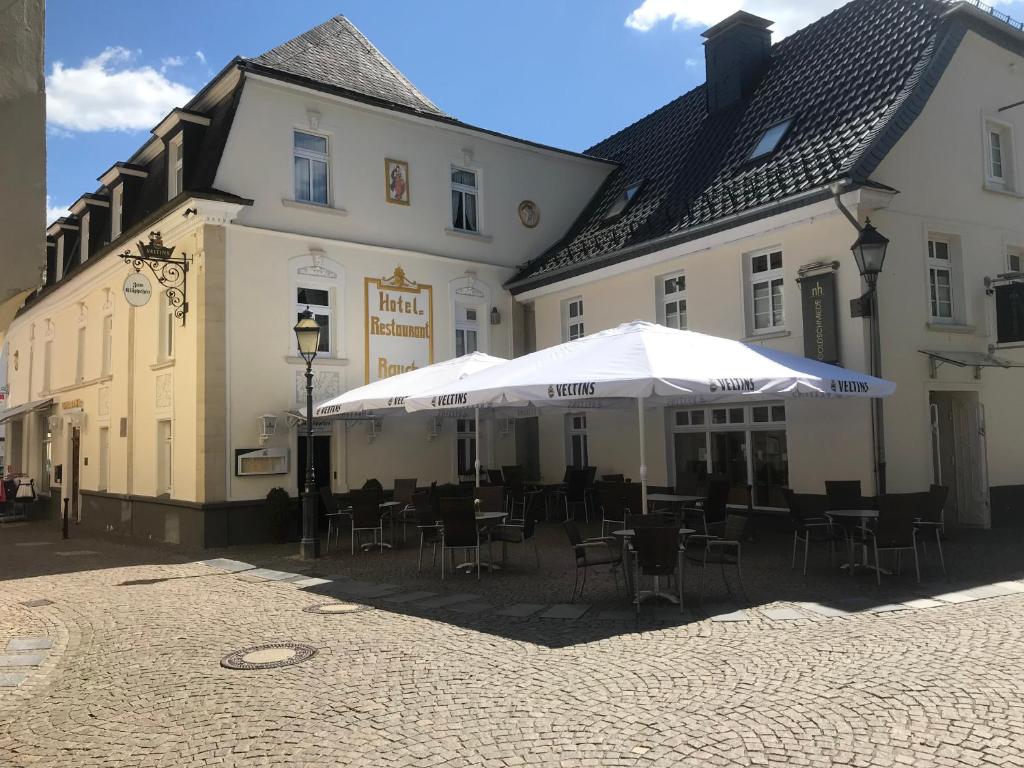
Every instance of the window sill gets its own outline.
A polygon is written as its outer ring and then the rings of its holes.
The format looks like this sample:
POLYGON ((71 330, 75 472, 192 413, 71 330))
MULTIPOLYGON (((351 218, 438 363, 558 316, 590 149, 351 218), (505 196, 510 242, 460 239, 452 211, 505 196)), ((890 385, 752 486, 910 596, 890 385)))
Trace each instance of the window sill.
POLYGON ((284 207, 331 214, 338 216, 347 216, 348 212, 346 209, 312 202, 300 201, 283 197, 281 201, 284 207))
POLYGON ((170 358, 170 359, 159 361, 150 365, 150 369, 154 371, 161 370, 173 367, 175 363, 175 358, 170 358))
POLYGON ((993 344, 991 348, 994 350, 1003 350, 1024 349, 1024 342, 1006 342, 1000 343, 993 344))
POLYGON ((444 231, 447 236, 458 237, 489 243, 493 241, 493 237, 490 235, 483 234, 476 232, 465 231, 447 227, 444 231))
POLYGON ((778 330, 749 336, 740 340, 742 343, 751 343, 791 337, 792 333, 787 330, 778 330))
POLYGON ((1024 198, 1024 196, 1013 189, 992 181, 987 181, 982 185, 985 191, 1003 195, 1018 199, 1024 198))
POLYGON ((976 333, 976 326, 957 323, 949 323, 930 321, 926 324, 927 329, 934 332, 972 335, 976 333))
MULTIPOLYGON (((347 366, 351 363, 348 358, 328 357, 318 357, 313 360, 313 367, 317 366, 342 367, 347 366)), ((285 357, 286 362, 290 364, 300 365, 305 366, 305 361, 302 357, 289 355, 285 357)))

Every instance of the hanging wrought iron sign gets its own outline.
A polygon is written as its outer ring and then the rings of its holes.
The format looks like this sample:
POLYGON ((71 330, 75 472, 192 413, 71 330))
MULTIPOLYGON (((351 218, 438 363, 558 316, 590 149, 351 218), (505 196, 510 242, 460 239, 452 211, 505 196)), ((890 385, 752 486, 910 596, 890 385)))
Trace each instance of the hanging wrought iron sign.
MULTIPOLYGON (((163 288, 169 306, 173 308, 174 316, 179 319, 184 327, 189 306, 187 299, 187 277, 192 257, 184 255, 177 258, 173 257, 174 248, 164 246, 160 232, 154 231, 149 234, 149 243, 138 242, 138 256, 127 249, 121 256, 124 262, 132 266, 139 277, 145 277, 141 272, 143 265, 148 267, 158 282, 163 288)), ((128 281, 126 280, 126 297, 128 281)))

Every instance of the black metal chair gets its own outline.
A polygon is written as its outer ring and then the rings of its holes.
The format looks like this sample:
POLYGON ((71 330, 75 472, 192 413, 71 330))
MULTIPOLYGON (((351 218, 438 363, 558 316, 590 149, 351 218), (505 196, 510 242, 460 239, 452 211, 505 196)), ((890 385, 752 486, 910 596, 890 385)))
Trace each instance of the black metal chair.
POLYGON ((618 589, 618 569, 622 564, 622 553, 613 546, 614 542, 611 537, 604 537, 587 539, 583 538, 575 521, 567 520, 563 525, 572 547, 576 565, 576 577, 574 583, 571 602, 575 602, 576 597, 582 597, 586 581, 586 575, 589 568, 605 565, 610 566, 615 582, 616 589, 618 589), (580 576, 582 570, 582 582, 580 576))
POLYGON ((636 528, 632 540, 631 560, 633 567, 634 602, 638 617, 640 612, 640 603, 644 600, 659 597, 675 599, 675 596, 660 589, 660 578, 676 576, 680 612, 683 612, 683 555, 685 548, 680 542, 678 526, 651 526, 636 528), (652 590, 640 590, 640 577, 642 576, 651 576, 653 583, 652 590))
POLYGON ((698 518, 691 510, 686 519, 687 527, 691 527, 698 531, 703 530, 703 535, 720 535, 728 514, 728 506, 732 484, 726 475, 714 475, 709 480, 705 499, 703 505, 700 509, 702 516, 698 518))
POLYGON ((686 560, 701 567, 700 603, 703 599, 706 573, 709 565, 720 565, 727 592, 731 597, 731 591, 725 572, 726 565, 735 565, 741 593, 746 601, 746 595, 742 580, 741 560, 742 546, 741 542, 745 534, 749 520, 747 516, 730 513, 726 515, 721 536, 706 534, 691 535, 687 541, 686 560))
POLYGON ((601 513, 601 536, 608 535, 608 525, 625 528, 626 512, 625 482, 605 481, 595 484, 596 497, 601 513))
POLYGON ((369 531, 373 532, 373 543, 360 545, 365 549, 378 545, 381 552, 383 552, 383 522, 380 507, 381 494, 375 488, 370 487, 351 491, 349 495, 352 512, 351 543, 351 554, 355 553, 357 537, 359 533, 369 531))
POLYGON ((439 501, 442 526, 441 539, 442 561, 442 581, 445 577, 445 564, 446 554, 451 553, 450 562, 451 570, 454 574, 454 550, 473 551, 476 557, 475 562, 478 581, 480 577, 481 564, 480 549, 480 534, 475 515, 475 500, 471 497, 462 496, 458 497, 441 497, 439 501))
POLYGON ((493 469, 488 469, 486 473, 489 485, 497 485, 504 486, 504 478, 501 470, 493 469))
POLYGON ((623 488, 623 496, 626 513, 639 516, 643 514, 643 492, 642 483, 626 483, 623 488))
POLYGON ((836 543, 846 541, 841 528, 834 525, 825 515, 827 507, 827 497, 820 495, 795 493, 789 488, 782 488, 790 513, 790 518, 793 528, 793 542, 791 568, 795 568, 798 545, 802 543, 804 550, 802 574, 806 577, 810 543, 826 543, 830 562, 834 556, 836 543))
POLYGON ((860 480, 852 481, 825 481, 826 496, 829 510, 854 509, 859 509, 863 507, 863 500, 860 480))
POLYGON ((442 527, 439 521, 440 515, 434 498, 429 491, 417 491, 413 496, 413 506, 416 513, 420 538, 417 566, 417 572, 421 572, 423 550, 426 545, 432 545, 432 556, 431 565, 435 565, 437 547, 442 541, 442 527))
POLYGON ((589 472, 588 468, 570 470, 564 496, 565 520, 573 519, 573 509, 583 506, 584 521, 589 522, 589 503, 590 495, 588 483, 589 472))
MULTIPOLYGON (((497 542, 502 543, 502 563, 505 563, 507 556, 507 544, 524 544, 532 541, 535 557, 535 567, 539 569, 540 565, 539 551, 535 534, 537 511, 534 505, 527 505, 522 521, 495 525, 488 528, 488 543, 497 542)), ((483 499, 481 499, 481 511, 486 511, 484 508, 483 499)))
POLYGON ((914 522, 928 503, 929 493, 907 493, 903 494, 885 494, 878 498, 878 516, 875 528, 859 528, 862 543, 874 552, 874 563, 877 585, 881 584, 880 552, 891 551, 896 553, 896 572, 901 573, 901 556, 903 551, 910 550, 914 553, 916 580, 920 584, 920 568, 917 547, 917 528, 914 522))
POLYGON ((337 544, 340 548, 340 540, 341 524, 347 517, 351 522, 351 509, 342 507, 329 487, 319 487, 321 502, 326 511, 326 517, 328 524, 326 550, 330 550, 332 535, 334 535, 337 544))
POLYGON ((478 504, 478 508, 480 512, 494 513, 505 513, 505 488, 501 485, 495 485, 493 486, 484 486, 474 489, 474 496, 477 500, 478 504))
POLYGON ((915 522, 915 526, 921 535, 921 543, 925 554, 928 555, 924 537, 934 530, 935 539, 942 573, 946 575, 941 538, 944 533, 944 510, 949 494, 949 488, 945 486, 932 484, 930 488, 926 505, 919 512, 919 517, 915 522))
POLYGON ((417 522, 414 506, 412 502, 412 498, 417 489, 417 478, 403 478, 394 480, 393 500, 402 504, 402 508, 395 508, 392 518, 401 523, 402 527, 402 538, 403 544, 407 540, 406 535, 407 523, 412 522, 417 522))

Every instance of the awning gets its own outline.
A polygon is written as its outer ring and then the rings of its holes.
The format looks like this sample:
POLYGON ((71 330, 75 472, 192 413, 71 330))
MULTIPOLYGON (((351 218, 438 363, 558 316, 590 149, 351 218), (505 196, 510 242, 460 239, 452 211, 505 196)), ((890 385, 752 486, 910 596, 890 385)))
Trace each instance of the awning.
POLYGON ((971 367, 975 369, 975 378, 980 378, 982 368, 998 368, 1002 369, 1019 368, 1024 368, 1024 364, 997 357, 990 353, 966 351, 937 351, 919 350, 923 354, 929 357, 929 361, 931 378, 936 378, 938 369, 942 364, 949 364, 960 368, 971 367))
POLYGON ((33 401, 17 406, 0 411, 0 424, 4 423, 27 413, 44 410, 53 405, 53 398, 49 398, 41 400, 33 401))

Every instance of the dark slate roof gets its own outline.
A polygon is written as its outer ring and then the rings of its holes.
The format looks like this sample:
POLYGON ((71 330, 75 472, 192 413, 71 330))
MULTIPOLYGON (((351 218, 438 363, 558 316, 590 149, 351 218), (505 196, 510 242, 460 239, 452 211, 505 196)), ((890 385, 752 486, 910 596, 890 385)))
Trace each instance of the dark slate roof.
POLYGON ((362 34, 347 18, 339 15, 254 58, 247 59, 248 63, 293 75, 421 112, 438 116, 446 114, 429 100, 387 59, 362 34))
POLYGON ((664 247, 669 241, 689 239, 732 216, 755 216, 763 207, 811 192, 842 178, 864 183, 895 139, 890 122, 902 133, 917 114, 907 114, 907 102, 924 103, 909 98, 927 73, 930 61, 941 59, 943 69, 960 39, 942 17, 951 7, 939 0, 855 0, 774 45, 765 75, 749 98, 714 114, 707 113, 704 84, 585 151, 620 163, 561 242, 524 267, 508 286, 518 292, 664 247), (774 153, 758 162, 747 161, 764 130, 789 117, 794 123, 774 153), (645 182, 632 204, 619 219, 605 220, 605 213, 623 191, 639 181, 645 182))

